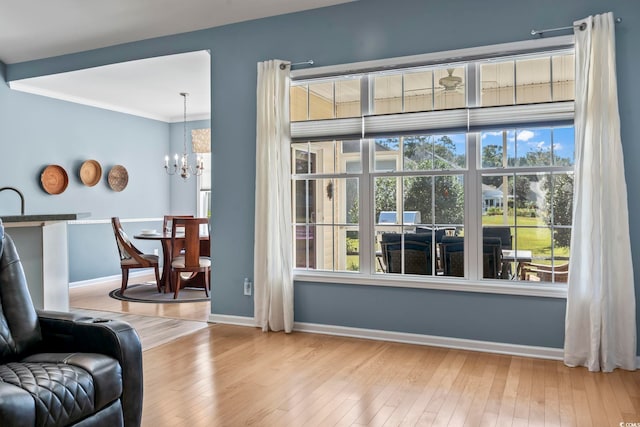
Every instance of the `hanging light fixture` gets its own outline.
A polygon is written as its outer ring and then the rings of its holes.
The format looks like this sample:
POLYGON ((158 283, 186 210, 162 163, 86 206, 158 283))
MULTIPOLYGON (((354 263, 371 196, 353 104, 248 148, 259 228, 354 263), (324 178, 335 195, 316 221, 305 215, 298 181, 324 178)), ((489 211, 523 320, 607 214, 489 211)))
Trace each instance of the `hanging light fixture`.
POLYGON ((189 156, 187 152, 187 99, 188 93, 179 93, 184 99, 184 109, 183 132, 183 152, 180 159, 180 166, 178 166, 178 154, 174 154, 174 162, 172 166, 169 165, 169 156, 165 155, 165 160, 164 167, 167 174, 172 175, 179 174, 186 181, 191 175, 198 176, 202 174, 204 169, 204 160, 200 157, 196 157, 196 163, 195 167, 189 164, 189 156))

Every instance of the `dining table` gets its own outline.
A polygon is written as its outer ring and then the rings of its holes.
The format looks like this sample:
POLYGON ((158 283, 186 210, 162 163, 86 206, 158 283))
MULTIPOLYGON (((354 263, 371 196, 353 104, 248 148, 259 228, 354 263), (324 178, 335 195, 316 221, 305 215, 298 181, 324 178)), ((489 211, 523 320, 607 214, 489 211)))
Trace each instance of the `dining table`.
MULTIPOLYGON (((166 291, 174 292, 173 285, 170 280, 171 274, 171 264, 173 257, 179 255, 182 249, 179 238, 182 237, 182 242, 185 234, 176 233, 176 241, 179 243, 174 247, 172 244, 172 236, 170 231, 164 232, 148 233, 140 233, 133 236, 135 239, 157 241, 161 242, 163 263, 160 280, 160 286, 166 291)), ((187 280, 183 279, 181 289, 187 287, 205 287, 204 273, 197 273, 187 280)), ((200 234, 200 250, 201 256, 210 256, 210 238, 209 234, 200 234)))

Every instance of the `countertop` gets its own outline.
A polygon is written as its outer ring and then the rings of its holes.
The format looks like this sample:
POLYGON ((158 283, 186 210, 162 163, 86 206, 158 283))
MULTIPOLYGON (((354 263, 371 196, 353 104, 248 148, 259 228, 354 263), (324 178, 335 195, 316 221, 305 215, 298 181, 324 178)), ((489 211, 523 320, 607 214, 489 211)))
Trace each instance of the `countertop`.
POLYGON ((0 219, 5 223, 37 222, 47 222, 62 221, 75 220, 87 217, 91 215, 88 213, 68 213, 64 214, 44 214, 22 215, 4 216, 0 216, 0 219))

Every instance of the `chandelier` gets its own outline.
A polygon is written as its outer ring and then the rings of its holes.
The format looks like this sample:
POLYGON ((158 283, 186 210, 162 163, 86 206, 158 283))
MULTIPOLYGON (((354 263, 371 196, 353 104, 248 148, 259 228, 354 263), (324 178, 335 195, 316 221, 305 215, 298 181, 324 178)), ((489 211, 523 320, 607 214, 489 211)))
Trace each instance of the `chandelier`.
POLYGON ((189 164, 189 155, 187 152, 187 99, 188 93, 179 93, 184 98, 183 143, 183 152, 180 158, 180 167, 178 164, 178 159, 179 157, 177 153, 174 156, 174 161, 172 166, 169 165, 169 156, 166 154, 164 165, 165 170, 168 175, 174 175, 178 174, 186 181, 191 175, 198 176, 202 174, 204 169, 204 160, 200 157, 196 157, 196 162, 195 166, 189 164))

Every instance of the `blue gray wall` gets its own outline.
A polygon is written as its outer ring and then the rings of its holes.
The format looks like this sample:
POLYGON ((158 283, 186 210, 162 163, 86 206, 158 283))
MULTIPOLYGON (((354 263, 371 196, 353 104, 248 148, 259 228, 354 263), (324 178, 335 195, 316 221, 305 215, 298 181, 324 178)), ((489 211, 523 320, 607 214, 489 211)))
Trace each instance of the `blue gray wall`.
MULTIPOLYGON (((636 82, 640 59, 636 52, 640 33, 640 3, 626 0, 582 0, 578 2, 490 0, 483 1, 361 0, 349 4, 211 29, 26 63, 8 65, 7 78, 13 79, 189 50, 210 49, 212 56, 212 154, 213 161, 212 252, 214 262, 212 311, 217 314, 253 316, 253 300, 242 295, 242 277, 251 277, 253 269, 255 162, 255 102, 256 62, 274 58, 298 61, 313 58, 318 66, 423 53, 530 39, 531 28, 550 28, 564 26, 588 15, 611 11, 624 20, 617 28, 617 57, 622 129, 631 218, 640 210, 640 168, 636 167, 640 147, 635 143, 640 135, 640 85, 636 82)), ((418 333, 540 346, 562 347, 565 303, 557 299, 336 284, 295 283, 295 319, 299 321, 418 333)), ((637 246, 640 241, 640 227, 632 222, 631 231, 635 267, 639 267, 637 246)), ((3 90, 0 94, 1 120, 19 132, 5 116, 7 101, 3 90)), ((12 114, 39 125, 41 121, 33 121, 24 106, 12 114)), ((5 139, 2 133, 2 144, 14 144, 14 139, 5 139)), ((148 208, 139 200, 142 211, 148 208)))

